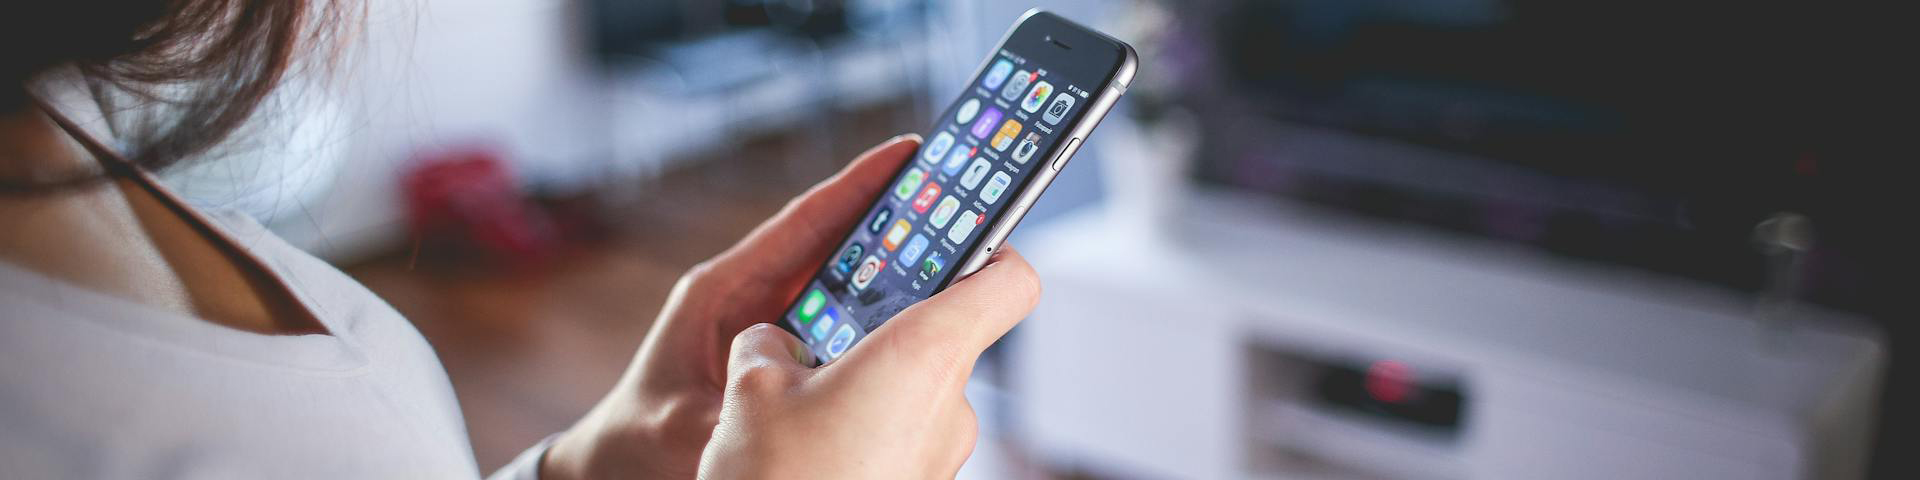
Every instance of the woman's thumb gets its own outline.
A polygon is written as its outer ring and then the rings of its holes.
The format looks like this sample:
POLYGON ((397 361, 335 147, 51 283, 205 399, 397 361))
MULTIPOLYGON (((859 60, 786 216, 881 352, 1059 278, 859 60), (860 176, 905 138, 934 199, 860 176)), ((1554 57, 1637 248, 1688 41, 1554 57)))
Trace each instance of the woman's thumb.
POLYGON ((893 355, 881 355, 891 365, 917 369, 971 367, 972 363, 987 348, 1004 335, 1035 308, 1041 292, 1040 280, 1034 270, 1016 250, 1007 246, 987 266, 936 295, 901 312, 864 340, 881 343, 883 348, 901 349, 893 355), (922 362, 900 362, 901 358, 922 360, 922 362))
POLYGON ((788 372, 806 369, 812 362, 811 354, 799 339, 770 323, 760 323, 747 328, 734 337, 731 347, 727 367, 728 379, 737 381, 746 376, 784 376, 788 372))

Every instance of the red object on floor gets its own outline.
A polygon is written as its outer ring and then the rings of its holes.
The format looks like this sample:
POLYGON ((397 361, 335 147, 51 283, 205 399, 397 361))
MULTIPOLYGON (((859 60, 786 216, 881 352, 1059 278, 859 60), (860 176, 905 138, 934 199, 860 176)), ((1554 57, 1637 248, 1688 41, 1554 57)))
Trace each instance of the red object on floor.
POLYGON ((402 185, 411 230, 421 242, 422 253, 434 256, 450 255, 518 268, 537 267, 553 257, 560 245, 551 220, 521 190, 502 156, 490 149, 470 148, 432 153, 424 156, 404 175, 402 185))

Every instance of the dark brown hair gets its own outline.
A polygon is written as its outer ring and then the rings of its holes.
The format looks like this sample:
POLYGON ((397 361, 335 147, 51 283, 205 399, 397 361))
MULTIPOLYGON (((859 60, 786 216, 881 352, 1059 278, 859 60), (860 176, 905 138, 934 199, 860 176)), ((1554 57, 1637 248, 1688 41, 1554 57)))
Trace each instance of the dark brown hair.
MULTIPOLYGON (((0 18, 0 115, 32 108, 27 83, 52 68, 72 64, 87 88, 108 114, 122 109, 161 106, 169 109, 164 121, 115 132, 124 142, 125 154, 135 165, 155 170, 209 150, 244 125, 296 63, 296 56, 311 51, 333 52, 344 9, 336 0, 54 0, 21 2, 0 18)), ((48 189, 91 182, 95 174, 62 179, 25 181, 0 177, 0 191, 48 189)))

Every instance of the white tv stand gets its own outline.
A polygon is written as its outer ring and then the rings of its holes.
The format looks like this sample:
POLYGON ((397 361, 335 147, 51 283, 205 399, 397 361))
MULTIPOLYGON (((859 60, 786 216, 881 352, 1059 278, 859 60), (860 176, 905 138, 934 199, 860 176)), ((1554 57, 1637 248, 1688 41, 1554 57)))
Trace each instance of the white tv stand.
POLYGON ((1692 282, 1575 262, 1482 241, 1348 219, 1259 197, 1203 192, 1190 198, 1178 219, 1156 229, 1127 228, 1129 221, 1096 207, 1029 228, 1018 243, 1045 279, 1045 300, 1012 345, 1014 407, 1024 440, 1048 461, 1101 466, 1147 478, 1857 478, 1864 473, 1885 359, 1880 336, 1852 318, 1808 309, 1786 329, 1771 329, 1751 319, 1752 298, 1692 282), (1444 434, 1326 408, 1311 397, 1302 369, 1275 358, 1394 359, 1424 375, 1457 378, 1464 391, 1464 415, 1456 434, 1444 434))

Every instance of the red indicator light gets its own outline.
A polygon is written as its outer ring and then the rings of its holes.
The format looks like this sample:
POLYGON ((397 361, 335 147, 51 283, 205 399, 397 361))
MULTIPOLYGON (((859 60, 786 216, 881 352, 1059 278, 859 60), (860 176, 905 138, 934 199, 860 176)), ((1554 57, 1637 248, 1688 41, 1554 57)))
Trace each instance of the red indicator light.
POLYGON ((1399 404, 1409 400, 1414 390, 1412 370, 1407 365, 1393 360, 1383 360, 1372 363, 1366 371, 1364 388, 1373 399, 1379 402, 1389 404, 1399 404))

